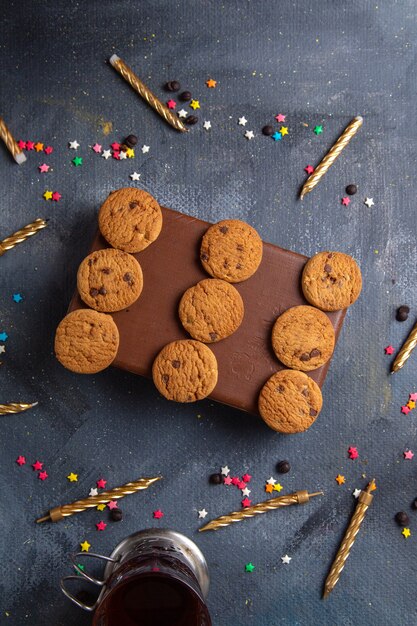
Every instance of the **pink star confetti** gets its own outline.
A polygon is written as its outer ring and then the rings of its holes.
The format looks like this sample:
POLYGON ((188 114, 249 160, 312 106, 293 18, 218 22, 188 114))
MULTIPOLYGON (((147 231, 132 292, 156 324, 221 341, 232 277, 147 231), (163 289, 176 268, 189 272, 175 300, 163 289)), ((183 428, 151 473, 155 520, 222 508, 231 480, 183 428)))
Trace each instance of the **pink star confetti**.
POLYGON ((351 447, 353 446, 349 447, 348 452, 350 459, 354 460, 355 459, 359 457, 358 452, 356 447, 351 447))
POLYGON ((252 476, 246 473, 242 477, 242 481, 246 482, 244 483, 249 483, 252 477, 252 476))
POLYGON ((351 200, 350 199, 350 198, 346 196, 347 197, 342 197, 341 202, 341 203, 343 206, 347 206, 349 205, 351 200))
POLYGON ((26 458, 24 456, 20 455, 19 456, 16 460, 16 463, 20 466, 26 464, 26 458))
POLYGON ((176 108, 176 102, 172 99, 170 99, 167 103, 168 108, 172 110, 176 108))
POLYGON ((311 165, 307 165, 304 169, 308 175, 311 175, 314 171, 314 167, 311 165))
POLYGON ((120 144, 116 142, 115 142, 111 144, 111 147, 113 151, 119 151, 120 149, 120 144))
POLYGON ((115 501, 110 501, 107 505, 107 507, 111 510, 118 508, 118 506, 117 501, 113 500, 115 501))
POLYGON ((58 192, 56 191, 52 193, 52 200, 57 202, 61 199, 62 195, 58 192))
POLYGON ((276 121, 279 123, 285 122, 286 116, 287 115, 279 114, 275 116, 276 121))
POLYGON ((245 489, 246 487, 246 483, 244 481, 240 481, 237 485, 239 489, 245 489))
POLYGON ((243 508, 246 508, 250 506, 251 504, 251 500, 249 498, 245 497, 241 502, 243 508))
POLYGON ((28 151, 33 150, 34 150, 35 143, 31 141, 27 141, 26 144, 26 148, 28 151))
POLYGON ((36 462, 32 464, 32 467, 34 471, 37 471, 42 470, 43 466, 43 463, 37 460, 36 462))
POLYGON ((392 355, 394 351, 394 347, 391 345, 388 346, 384 348, 386 356, 387 355, 392 355))
POLYGON ((406 415, 410 412, 411 409, 406 405, 402 406, 401 407, 401 412, 406 415))
POLYGON ((107 481, 102 478, 96 481, 97 488, 101 489, 105 488, 107 481))
POLYGON ((97 531, 104 531, 107 525, 104 521, 101 521, 97 523, 96 524, 97 531))
POLYGON ((409 400, 413 401, 417 401, 417 393, 410 393, 409 396, 409 400))
POLYGON ((96 143, 92 146, 92 150, 96 153, 101 153, 102 151, 102 146, 100 144, 96 143))
POLYGON ((403 455, 405 460, 412 460, 414 455, 414 453, 410 450, 406 450, 408 451, 404 451, 403 455))
POLYGON ((53 147, 51 146, 47 146, 44 148, 44 152, 48 155, 52 153, 53 151, 53 147))
POLYGON ((232 484, 236 486, 238 485, 240 481, 239 477, 235 476, 236 477, 232 477, 231 482, 232 484))
POLYGON ((40 473, 39 471, 38 477, 41 481, 45 481, 48 477, 48 475, 46 471, 41 471, 40 473))
POLYGON ((156 519, 161 519, 164 515, 164 513, 160 510, 159 509, 153 512, 153 517, 156 519))
POLYGON ((24 140, 19 140, 18 143, 18 147, 22 150, 26 149, 26 142, 22 141, 24 140))
POLYGON ((44 163, 40 165, 39 164, 38 168, 41 173, 45 173, 49 171, 50 167, 50 166, 44 163))
POLYGON ((232 483, 232 478, 229 476, 225 476, 223 480, 224 484, 227 485, 231 485, 232 483))

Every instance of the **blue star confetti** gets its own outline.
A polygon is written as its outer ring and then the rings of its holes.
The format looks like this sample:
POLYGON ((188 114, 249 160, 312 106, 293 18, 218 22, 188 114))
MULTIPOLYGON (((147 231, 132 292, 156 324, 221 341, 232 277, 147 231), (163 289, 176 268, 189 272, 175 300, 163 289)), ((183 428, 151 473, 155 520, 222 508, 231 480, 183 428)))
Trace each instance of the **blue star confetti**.
POLYGON ((20 293, 17 293, 13 294, 13 301, 16 303, 20 303, 23 299, 22 295, 20 293))
POLYGON ((4 330, 1 334, 0 332, 0 342, 4 342, 8 339, 8 335, 7 334, 4 330))
POLYGON ((272 139, 274 139, 274 141, 278 141, 282 139, 282 134, 279 132, 277 131, 272 135, 272 139))

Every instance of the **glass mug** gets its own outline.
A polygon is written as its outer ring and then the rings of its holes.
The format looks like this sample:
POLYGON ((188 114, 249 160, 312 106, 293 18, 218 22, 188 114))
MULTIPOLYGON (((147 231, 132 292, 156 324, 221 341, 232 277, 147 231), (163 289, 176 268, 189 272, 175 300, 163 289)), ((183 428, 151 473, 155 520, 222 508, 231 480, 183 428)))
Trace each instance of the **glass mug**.
POLYGON ((196 544, 180 533, 169 529, 146 529, 129 536, 116 546, 110 557, 89 553, 78 553, 70 557, 78 574, 62 577, 61 582, 61 589, 70 600, 80 607, 88 611, 94 611, 93 626, 211 626, 211 619, 205 602, 209 586, 209 576, 206 560, 196 544), (66 580, 79 580, 84 579, 101 588, 98 598, 93 605, 85 604, 66 589, 66 580), (102 580, 92 577, 76 565, 81 557, 99 558, 107 562, 102 580))

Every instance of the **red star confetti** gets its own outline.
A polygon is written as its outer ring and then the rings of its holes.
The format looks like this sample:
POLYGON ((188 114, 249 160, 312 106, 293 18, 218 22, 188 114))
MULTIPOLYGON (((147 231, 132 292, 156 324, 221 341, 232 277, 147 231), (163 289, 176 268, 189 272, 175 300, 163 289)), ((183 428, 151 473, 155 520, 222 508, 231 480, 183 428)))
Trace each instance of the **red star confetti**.
POLYGON ((100 144, 96 143, 92 146, 92 150, 96 153, 101 153, 102 151, 102 146, 100 144))
POLYGON ((61 199, 62 195, 58 192, 56 191, 52 193, 52 200, 57 202, 61 199))
POLYGON ((410 450, 406 450, 408 451, 404 451, 403 455, 405 460, 412 460, 414 455, 414 453, 410 450))
POLYGON ((107 481, 101 478, 102 479, 100 479, 96 481, 97 488, 102 489, 104 489, 106 485, 107 481))
POLYGON ((52 153, 53 151, 53 147, 51 146, 47 146, 44 148, 44 152, 48 155, 52 153))
POLYGON ((26 458, 24 456, 20 455, 19 456, 16 460, 16 463, 20 466, 26 464, 26 458))
POLYGON ((314 167, 311 165, 307 165, 304 169, 308 175, 311 175, 314 171, 314 167))
POLYGON ((112 156, 112 158, 117 159, 115 160, 120 160, 120 152, 118 151, 113 151, 112 156))
POLYGON ((417 401, 417 393, 410 393, 409 396, 409 400, 413 401, 417 401))
POLYGON ((278 123, 281 123, 285 122, 286 115, 280 114, 279 114, 275 116, 275 118, 278 123))
POLYGON ((232 478, 229 476, 225 476, 223 480, 224 484, 227 485, 231 485, 232 483, 232 478))
POLYGON ((239 477, 235 476, 236 477, 232 477, 231 482, 232 484, 236 486, 238 485, 240 481, 239 477))
POLYGON ((34 146, 34 147, 37 153, 38 152, 43 151, 44 147, 44 144, 39 142, 37 142, 34 146))
POLYGON ((341 485, 345 483, 345 478, 342 474, 341 476, 339 473, 335 479, 338 484, 341 485))
POLYGON ((384 348, 386 356, 387 355, 392 355, 394 351, 394 347, 391 345, 388 346, 384 348))
POLYGON ((347 197, 342 197, 341 202, 341 203, 343 206, 347 206, 349 205, 351 200, 350 199, 350 198, 346 196, 347 197))
POLYGON ((120 149, 120 144, 116 142, 115 142, 111 144, 111 147, 113 151, 119 151, 120 149))
POLYGON ((246 483, 244 481, 240 481, 237 485, 239 489, 245 489, 246 487, 246 483))
POLYGON ((156 519, 161 519, 164 515, 164 514, 161 510, 157 510, 153 512, 153 517, 156 519))
POLYGON ((26 143, 26 149, 29 151, 34 150, 35 145, 34 142, 28 141, 26 143))
POLYGON ((355 459, 359 457, 358 452, 356 447, 351 447, 353 446, 349 447, 348 452, 350 459, 354 460, 355 459))
POLYGON ((243 508, 246 508, 250 506, 251 504, 251 500, 249 498, 245 497, 241 502, 243 508))
POLYGON ((46 471, 42 471, 38 473, 38 478, 43 481, 47 479, 48 477, 48 475, 46 471))
POLYGON ((252 476, 246 473, 242 477, 242 481, 246 482, 244 483, 249 483, 252 477, 252 476))
POLYGON ((117 501, 113 500, 115 501, 110 501, 107 505, 107 507, 111 510, 118 508, 118 506, 117 501))
POLYGON ((22 150, 26 149, 26 142, 22 140, 19 140, 18 143, 18 147, 22 150))
POLYGON ((176 108, 176 102, 172 99, 171 99, 166 103, 168 107, 168 108, 172 110, 176 108))
POLYGON ((34 471, 37 471, 42 470, 43 466, 43 463, 37 460, 36 462, 32 464, 32 467, 34 471))
POLYGON ((96 524, 97 531, 104 531, 107 525, 104 521, 101 521, 97 523, 96 524))
POLYGON ((45 173, 49 171, 50 167, 50 166, 44 163, 40 165, 39 164, 38 168, 40 172, 41 173, 45 173))
POLYGON ((406 415, 410 412, 411 409, 406 405, 402 406, 401 407, 401 412, 406 415))

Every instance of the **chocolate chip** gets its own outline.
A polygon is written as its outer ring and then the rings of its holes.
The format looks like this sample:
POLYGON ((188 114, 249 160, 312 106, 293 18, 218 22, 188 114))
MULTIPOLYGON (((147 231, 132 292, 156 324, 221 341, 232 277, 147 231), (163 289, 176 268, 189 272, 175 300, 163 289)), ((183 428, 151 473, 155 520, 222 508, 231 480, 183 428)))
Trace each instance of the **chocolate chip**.
POLYGON ((310 409, 309 415, 313 417, 315 417, 317 415, 317 411, 313 409, 310 409))
POLYGON ((218 337, 217 333, 213 332, 210 332, 209 334, 212 342, 216 341, 218 337))
POLYGON ((90 294, 92 297, 96 297, 99 293, 99 291, 95 288, 91 288, 90 290, 90 294))
POLYGON ((189 101, 192 99, 192 95, 191 92, 187 91, 184 91, 179 95, 179 99, 184 102, 189 101))
POLYGON ((264 134, 266 136, 271 136, 274 132, 274 130, 272 126, 270 125, 265 125, 262 129, 262 134, 264 134))
POLYGON ((93 260, 91 259, 89 259, 88 264, 90 267, 92 266, 93 262, 93 260))
POLYGON ((200 257, 202 259, 200 260, 207 261, 209 260, 209 256, 207 254, 203 253, 202 253, 200 257))
POLYGON ((310 352, 310 358, 313 358, 321 356, 321 351, 316 348, 310 352))
POLYGON ((236 269, 242 269, 243 266, 239 263, 236 264, 236 269))
POLYGON ((309 397, 309 392, 307 387, 304 387, 302 391, 302 395, 306 397, 309 397))
POLYGON ((396 320, 401 322, 407 320, 410 309, 407 305, 402 305, 397 309, 396 316, 396 320))
POLYGON ((278 472, 284 474, 284 473, 288 473, 290 470, 290 463, 287 461, 286 460, 278 462, 276 468, 278 472))
POLYGON ((236 249, 241 252, 242 250, 243 252, 244 248, 242 244, 237 244, 236 249))
POLYGON ((134 201, 133 201, 129 203, 129 208, 132 209, 136 208, 138 205, 138 203, 134 201))
POLYGON ((125 139, 125 143, 128 148, 134 148, 138 141, 138 139, 135 135, 131 134, 125 139))
POLYGON ((399 526, 406 526, 409 524, 410 520, 408 516, 405 512, 397 512, 395 516, 395 520, 399 526))
POLYGON ((325 264, 324 267, 324 271, 328 273, 330 273, 332 270, 332 266, 328 265, 330 264, 325 264))
POLYGON ((179 369, 181 365, 181 364, 179 360, 174 360, 172 361, 172 365, 175 369, 179 369))
POLYGON ((218 485, 223 483, 223 479, 222 474, 218 473, 212 473, 209 478, 209 482, 212 484, 218 485))
POLYGON ((110 274, 112 270, 109 268, 104 268, 100 271, 105 274, 108 275, 110 274))
POLYGON ((417 510, 417 498, 415 499, 414 500, 411 505, 411 507, 413 510, 417 510))
POLYGON ((351 184, 346 187, 346 193, 349 195, 355 195, 357 192, 357 187, 355 184, 351 184))
POLYGON ((329 259, 333 258, 333 254, 331 251, 327 256, 328 260, 329 259))
POLYGON ((169 375, 165 374, 162 375, 162 380, 164 383, 168 383, 169 379, 169 375))
POLYGON ((126 272, 123 277, 123 279, 125 282, 129 282, 132 281, 133 277, 133 276, 130 272, 126 272))
POLYGON ((185 124, 190 125, 195 125, 198 121, 198 117, 194 115, 188 115, 186 119, 185 117, 185 124))
POLYGON ((107 291, 104 286, 100 287, 99 291, 98 292, 99 294, 104 296, 105 295, 107 294, 107 291))
POLYGON ((285 389, 284 385, 281 384, 280 383, 276 389, 276 391, 280 392, 281 394, 285 389))
POLYGON ((226 234, 228 232, 228 228, 227 226, 223 226, 219 228, 220 232, 223 232, 221 233, 226 234))
POLYGON ((229 268, 229 264, 228 261, 224 261, 223 266, 226 270, 227 269, 229 268))
POLYGON ((306 362, 310 360, 310 354, 306 353, 303 353, 299 358, 301 361, 306 362))
POLYGON ((117 508, 111 509, 110 516, 112 520, 113 521, 121 521, 123 517, 123 514, 121 510, 117 508))
POLYGON ((179 90, 181 87, 180 83, 176 80, 171 80, 173 81, 168 81, 165 86, 166 90, 171 92, 175 92, 179 90))

